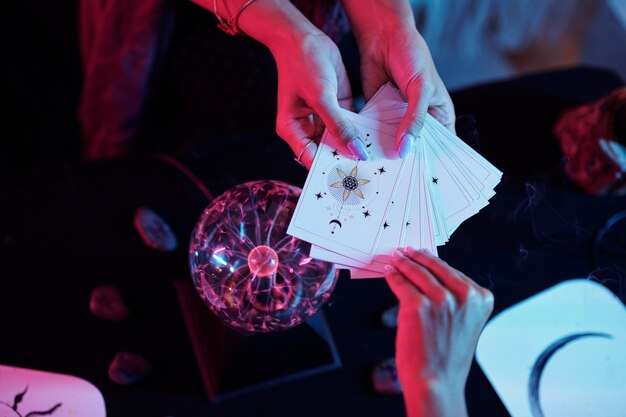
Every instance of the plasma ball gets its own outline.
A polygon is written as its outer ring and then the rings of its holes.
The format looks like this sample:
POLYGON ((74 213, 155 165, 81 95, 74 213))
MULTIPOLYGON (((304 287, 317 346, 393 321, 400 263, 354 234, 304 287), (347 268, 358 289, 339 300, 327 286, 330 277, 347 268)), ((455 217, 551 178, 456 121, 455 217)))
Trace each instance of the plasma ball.
POLYGON ((286 330, 302 323, 314 314, 329 298, 337 279, 337 270, 332 264, 309 257, 310 244, 286 234, 287 230, 301 193, 300 189, 289 184, 276 181, 255 181, 238 185, 226 191, 211 202, 197 221, 189 243, 189 263, 192 279, 199 296, 214 314, 222 320, 224 324, 240 332, 250 334, 286 330))
POLYGON ((248 265, 251 272, 257 276, 266 277, 275 274, 278 268, 279 264, 278 254, 270 246, 260 245, 251 250, 248 256, 248 265))

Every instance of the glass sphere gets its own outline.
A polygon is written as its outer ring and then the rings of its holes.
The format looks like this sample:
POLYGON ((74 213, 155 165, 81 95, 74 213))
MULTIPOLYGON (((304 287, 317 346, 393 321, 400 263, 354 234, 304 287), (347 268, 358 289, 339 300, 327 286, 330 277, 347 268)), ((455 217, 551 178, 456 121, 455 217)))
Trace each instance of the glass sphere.
POLYGON ((228 190, 213 201, 205 210, 198 221, 191 237, 189 252, 191 275, 198 293, 211 310, 229 326, 245 333, 268 332, 287 329, 297 325, 316 313, 329 297, 334 287, 338 273, 332 264, 309 257, 310 244, 286 234, 287 229, 301 192, 299 188, 282 182, 274 181, 255 181, 242 184, 228 190))

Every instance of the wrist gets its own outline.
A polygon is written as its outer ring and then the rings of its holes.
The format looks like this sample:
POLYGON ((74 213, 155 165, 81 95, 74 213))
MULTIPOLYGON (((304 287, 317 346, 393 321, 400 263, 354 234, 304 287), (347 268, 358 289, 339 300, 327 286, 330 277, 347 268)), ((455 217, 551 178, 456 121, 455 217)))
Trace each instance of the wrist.
POLYGON ((238 25, 244 33, 268 47, 273 52, 285 45, 293 44, 296 40, 304 36, 311 35, 317 35, 322 33, 288 0, 258 0, 249 6, 239 17, 238 25))
POLYGON ((406 381, 402 381, 405 403, 408 417, 446 417, 450 416, 459 417, 467 417, 467 411, 463 386, 437 381, 422 381, 418 383, 404 385, 406 381))
POLYGON ((390 37, 399 31, 416 31, 415 21, 413 11, 408 1, 404 0, 342 0, 347 15, 350 22, 351 28, 358 45, 360 46, 375 39, 390 37))

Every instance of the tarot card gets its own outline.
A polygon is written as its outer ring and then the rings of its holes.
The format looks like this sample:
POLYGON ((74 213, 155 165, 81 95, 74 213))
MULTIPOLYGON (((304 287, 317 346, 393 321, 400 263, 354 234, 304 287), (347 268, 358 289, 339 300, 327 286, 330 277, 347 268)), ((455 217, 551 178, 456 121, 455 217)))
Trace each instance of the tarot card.
POLYGON ((435 135, 442 144, 451 148, 451 152, 462 164, 466 166, 468 172, 476 178, 479 184, 483 184, 488 189, 492 190, 499 182, 502 176, 502 172, 500 171, 481 155, 459 138, 453 134, 430 115, 427 115, 428 124, 431 129, 439 133, 439 135, 435 135))
POLYGON ((369 268, 371 264, 366 261, 359 261, 336 252, 327 249, 317 245, 312 245, 309 255, 313 258, 336 264, 341 269, 365 269, 369 268))
MULTIPOLYGON (((411 215, 410 227, 407 228, 413 236, 404 243, 420 248, 429 248, 434 251, 435 246, 445 244, 448 240, 448 236, 443 218, 441 206, 439 202, 439 193, 436 187, 432 187, 428 186, 424 193, 414 195, 423 195, 423 197, 413 198, 413 203, 418 204, 411 215), (423 209, 421 217, 415 214, 419 209, 419 204, 424 203, 418 198, 426 198, 426 202, 429 206, 430 220, 433 223, 428 223, 428 228, 423 225, 421 227, 419 221, 423 220, 427 210, 423 209), (430 233, 422 244, 419 235, 427 231, 430 233)), ((397 128, 406 111, 407 105, 400 93, 395 87, 390 84, 386 84, 379 91, 363 109, 360 113, 373 118, 397 128)), ((427 168, 422 168, 420 176, 426 175, 427 168)), ((421 180, 415 184, 420 184, 421 180)))
POLYGON ((288 230, 288 234, 357 260, 364 261, 371 260, 383 231, 386 218, 406 159, 399 158, 395 144, 393 128, 385 124, 370 120, 359 115, 346 111, 346 115, 357 127, 367 147, 370 158, 368 161, 361 161, 345 156, 338 151, 341 147, 328 133, 324 134, 288 230))
POLYGON ((453 224, 459 223, 470 217, 479 211, 475 208, 468 192, 470 186, 468 182, 452 162, 449 155, 444 152, 437 144, 428 131, 423 131, 422 137, 425 143, 425 153, 430 181, 432 187, 437 187, 440 201, 440 205, 447 228, 453 224))
MULTIPOLYGON (((503 174, 484 158, 446 128, 431 115, 427 114, 425 129, 430 129, 435 139, 451 154, 451 158, 456 161, 463 173, 468 179, 476 190, 482 193, 484 197, 488 199, 494 195, 493 189, 503 174)), ((372 117, 380 121, 397 127, 402 119, 408 106, 397 89, 392 84, 385 84, 360 113, 372 117)))
POLYGON ((419 180, 419 173, 423 158, 423 152, 415 150, 406 156, 405 171, 398 182, 398 191, 394 196, 391 203, 391 207, 383 225, 383 232, 376 250, 376 255, 371 262, 369 269, 380 272, 384 272, 384 266, 388 264, 390 255, 392 251, 401 247, 405 246, 406 235, 410 222, 409 218, 411 214, 410 209, 415 200, 414 196, 415 192, 415 185, 419 180))
POLYGON ((434 206, 430 197, 427 181, 430 179, 426 174, 426 163, 424 155, 424 142, 420 140, 416 145, 416 149, 422 156, 416 170, 415 178, 416 178, 413 204, 411 205, 409 219, 406 226, 407 232, 403 246, 411 246, 418 249, 427 249, 436 254, 436 249, 435 232, 433 226, 438 224, 433 211, 434 206))
POLYGON ((390 207, 384 222, 381 236, 372 257, 360 261, 313 244, 310 253, 310 257, 351 267, 352 272, 354 268, 365 269, 377 272, 378 276, 384 273, 384 266, 389 263, 389 257, 392 251, 403 246, 410 212, 409 208, 412 199, 415 179, 414 172, 416 153, 412 152, 407 156, 404 171, 399 180, 397 187, 399 191, 392 199, 390 207))
POLYGON ((385 275, 378 272, 365 269, 361 269, 352 267, 347 267, 343 268, 339 266, 340 269, 349 269, 351 279, 366 279, 377 278, 381 278, 385 275))
POLYGON ((365 105, 361 110, 359 114, 371 117, 372 114, 378 114, 382 112, 399 108, 403 108, 406 112, 406 101, 399 90, 391 83, 387 83, 381 87, 375 94, 365 105))
POLYGON ((423 181, 423 186, 425 190, 425 197, 428 210, 431 216, 431 222, 432 236, 436 246, 444 245, 448 241, 450 236, 449 229, 446 224, 441 206, 441 200, 439 196, 439 187, 437 187, 432 182, 432 176, 425 174, 423 181))

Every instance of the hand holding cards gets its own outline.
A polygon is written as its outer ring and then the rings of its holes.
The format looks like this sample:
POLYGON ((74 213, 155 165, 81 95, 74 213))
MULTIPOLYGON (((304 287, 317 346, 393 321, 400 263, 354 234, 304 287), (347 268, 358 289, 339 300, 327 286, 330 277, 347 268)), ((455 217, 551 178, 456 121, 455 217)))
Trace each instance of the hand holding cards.
POLYGON ((288 230, 288 234, 312 243, 311 257, 335 263, 340 268, 350 269, 353 278, 380 277, 393 249, 406 246, 428 249, 435 254, 437 245, 443 245, 461 223, 487 205, 501 177, 502 173, 476 152, 429 115, 413 150, 404 158, 399 157, 395 140, 396 131, 407 107, 398 90, 390 84, 383 86, 358 114, 345 111, 346 117, 357 127, 366 146, 369 157, 367 162, 344 156, 338 143, 328 132, 324 133, 288 230))

